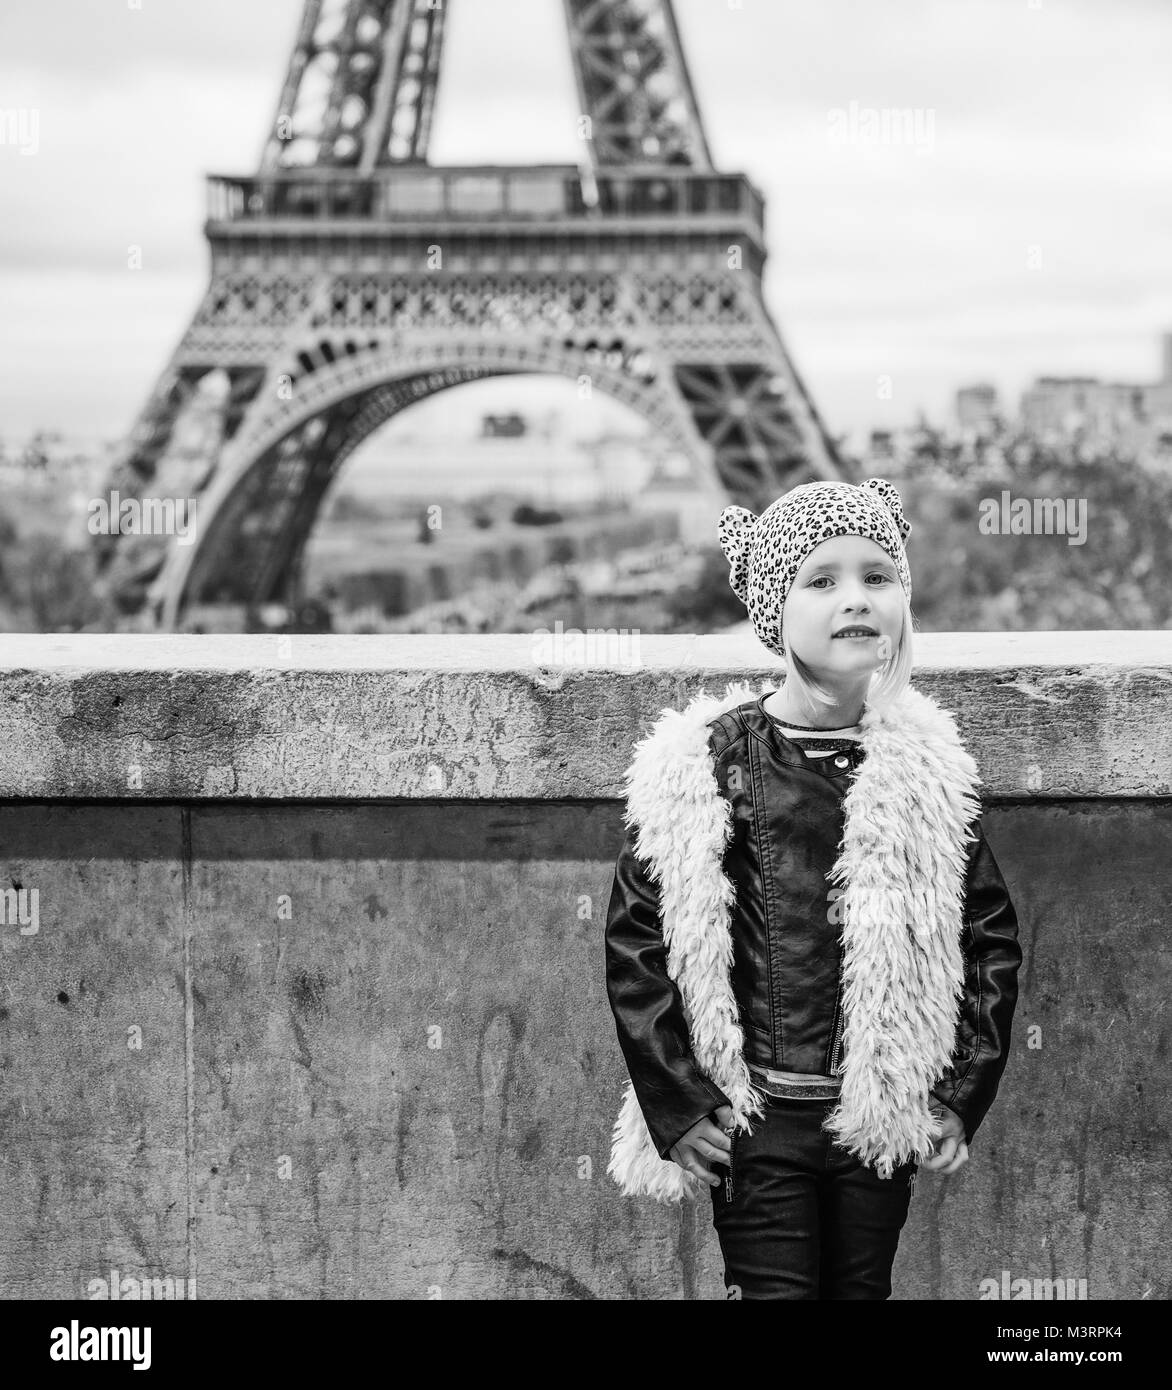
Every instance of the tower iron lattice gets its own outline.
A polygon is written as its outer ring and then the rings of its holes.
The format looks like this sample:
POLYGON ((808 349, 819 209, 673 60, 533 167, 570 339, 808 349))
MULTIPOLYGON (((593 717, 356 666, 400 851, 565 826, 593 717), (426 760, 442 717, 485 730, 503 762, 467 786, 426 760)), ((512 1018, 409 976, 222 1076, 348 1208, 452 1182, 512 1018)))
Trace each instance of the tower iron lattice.
POLYGON ((306 544, 323 499, 346 459, 380 425, 414 402, 467 381, 518 373, 555 373, 628 404, 686 457, 716 506, 732 500, 757 510, 795 483, 850 476, 764 305, 761 280, 766 257, 763 198, 745 175, 715 171, 670 0, 563 0, 578 97, 583 160, 577 165, 437 167, 427 157, 450 0, 306 0, 275 115, 254 177, 209 176, 206 234, 211 250, 210 285, 115 462, 108 488, 162 512, 169 500, 194 499, 196 525, 186 538, 165 526, 97 536, 99 574, 121 610, 147 625, 174 629, 191 603, 259 604, 296 598, 306 544))

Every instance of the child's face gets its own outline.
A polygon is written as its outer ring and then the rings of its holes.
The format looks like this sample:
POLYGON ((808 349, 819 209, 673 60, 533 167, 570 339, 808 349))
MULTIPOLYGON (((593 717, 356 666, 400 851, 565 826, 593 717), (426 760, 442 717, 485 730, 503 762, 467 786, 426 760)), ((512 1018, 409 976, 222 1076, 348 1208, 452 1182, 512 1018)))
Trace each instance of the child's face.
POLYGON ((852 679, 870 675, 896 650, 903 620, 903 592, 894 562, 877 542, 858 536, 838 536, 819 544, 801 566, 786 598, 783 614, 786 650, 794 651, 819 678, 834 684, 836 677, 852 679), (872 628, 878 636, 865 638, 835 637, 835 633, 852 624, 872 628))

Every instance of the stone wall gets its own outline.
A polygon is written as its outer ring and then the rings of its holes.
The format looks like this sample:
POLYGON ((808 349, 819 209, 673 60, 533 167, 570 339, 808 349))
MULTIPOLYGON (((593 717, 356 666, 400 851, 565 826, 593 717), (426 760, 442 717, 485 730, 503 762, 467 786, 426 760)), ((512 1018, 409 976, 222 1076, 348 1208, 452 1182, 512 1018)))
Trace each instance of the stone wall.
MULTIPOLYGON (((735 679, 772 684, 777 665, 752 638, 640 638, 612 670, 598 669, 601 637, 581 665, 535 665, 531 638, 4 637, 0 662, 0 944, 0 1297, 85 1297, 105 1279, 196 1279, 199 1297, 722 1298, 720 1259, 706 1206, 677 1209, 623 1199, 604 1173, 624 1072, 604 989, 602 933, 622 826, 621 779, 631 746, 662 708, 735 679)), ((1169 1298, 1169 993, 1172 636, 1166 633, 919 634, 915 684, 953 711, 985 780, 985 829, 1019 911, 1025 954, 1010 1066, 966 1168, 952 1179, 921 1173, 893 1276, 895 1298, 974 1299, 1004 1279, 1086 1279, 1090 1297, 1169 1298)))

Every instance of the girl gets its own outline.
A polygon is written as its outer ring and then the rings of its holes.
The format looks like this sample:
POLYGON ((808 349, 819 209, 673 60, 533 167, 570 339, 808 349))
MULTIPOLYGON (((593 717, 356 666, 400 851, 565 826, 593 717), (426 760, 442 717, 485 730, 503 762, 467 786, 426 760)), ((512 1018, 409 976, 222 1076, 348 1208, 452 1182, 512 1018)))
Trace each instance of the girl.
POLYGON ((911 582, 903 543, 910 531, 896 489, 885 479, 811 484, 794 487, 757 517, 737 506, 722 512, 718 537, 760 640, 787 664, 784 685, 760 698, 745 684, 664 713, 637 748, 627 775, 627 840, 618 859, 606 930, 607 989, 630 1078, 615 1128, 609 1172, 625 1193, 674 1202, 708 1187, 730 1295, 756 1299, 885 1299, 918 1165, 950 1175, 962 1167, 1006 1066, 1021 957, 1016 913, 980 825, 979 775, 949 713, 911 686, 911 582))

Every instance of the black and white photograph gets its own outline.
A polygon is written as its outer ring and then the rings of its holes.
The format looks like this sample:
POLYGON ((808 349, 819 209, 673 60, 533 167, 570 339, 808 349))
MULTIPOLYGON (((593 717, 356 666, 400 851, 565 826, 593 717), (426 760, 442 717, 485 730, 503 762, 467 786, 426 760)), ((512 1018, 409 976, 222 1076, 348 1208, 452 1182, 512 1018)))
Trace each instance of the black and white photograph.
MULTIPOLYGON (((215 1367, 220 1331, 267 1303, 282 1357, 367 1302, 828 1301, 970 1304, 934 1361, 941 1373, 1004 1362, 1140 1364, 1140 1307, 1172 1299, 1172 1145, 1169 1141, 1172 966, 1172 5, 1149 0, 8 0, 0 11, 0 1299, 32 1368, 98 1360, 165 1374, 215 1367)), ((900 1372, 887 1335, 923 1335, 894 1305, 854 1337, 816 1319, 863 1366, 900 1372)))

